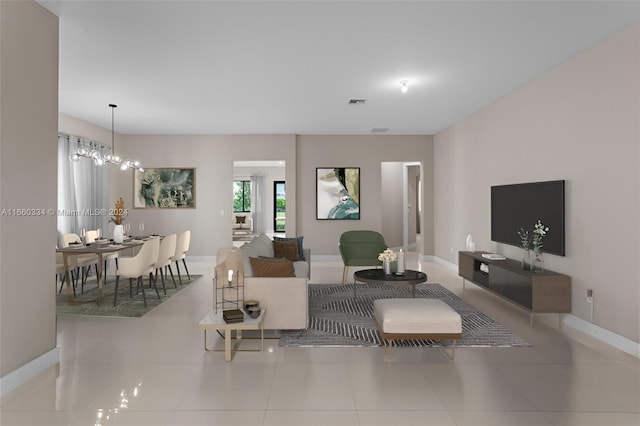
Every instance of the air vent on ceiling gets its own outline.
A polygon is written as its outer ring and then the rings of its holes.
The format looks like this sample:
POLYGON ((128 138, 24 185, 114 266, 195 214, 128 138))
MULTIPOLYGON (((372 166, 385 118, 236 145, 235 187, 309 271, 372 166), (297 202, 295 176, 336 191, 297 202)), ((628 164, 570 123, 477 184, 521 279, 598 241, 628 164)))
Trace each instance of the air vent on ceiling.
POLYGON ((389 129, 387 128, 373 128, 371 131, 371 133, 383 133, 388 132, 389 129))
POLYGON ((349 102, 349 104, 363 104, 367 101, 364 99, 350 99, 349 102))

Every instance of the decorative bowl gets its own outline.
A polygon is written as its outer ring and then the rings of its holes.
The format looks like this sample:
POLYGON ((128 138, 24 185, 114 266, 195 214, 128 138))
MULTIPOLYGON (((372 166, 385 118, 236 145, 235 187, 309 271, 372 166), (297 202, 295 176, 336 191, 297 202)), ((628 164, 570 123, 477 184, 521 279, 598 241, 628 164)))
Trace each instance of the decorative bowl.
POLYGON ((248 300, 244 302, 244 307, 245 311, 249 312, 249 309, 253 307, 259 307, 259 302, 254 300, 248 300))
POLYGON ((261 308, 257 306, 252 307, 248 308, 248 313, 251 318, 255 318, 254 319, 259 317, 261 312, 261 308))

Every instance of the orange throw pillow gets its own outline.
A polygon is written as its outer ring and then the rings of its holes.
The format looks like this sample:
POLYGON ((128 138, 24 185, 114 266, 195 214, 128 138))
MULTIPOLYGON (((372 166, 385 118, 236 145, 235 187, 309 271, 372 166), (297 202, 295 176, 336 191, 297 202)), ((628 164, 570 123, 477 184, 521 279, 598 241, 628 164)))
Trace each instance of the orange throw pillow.
POLYGON ((254 277, 295 277, 295 272, 292 261, 286 259, 266 258, 261 258, 249 257, 254 277))
POLYGON ((284 257, 292 262, 300 260, 298 253, 298 244, 296 240, 289 240, 285 241, 273 241, 274 253, 274 257, 284 257))

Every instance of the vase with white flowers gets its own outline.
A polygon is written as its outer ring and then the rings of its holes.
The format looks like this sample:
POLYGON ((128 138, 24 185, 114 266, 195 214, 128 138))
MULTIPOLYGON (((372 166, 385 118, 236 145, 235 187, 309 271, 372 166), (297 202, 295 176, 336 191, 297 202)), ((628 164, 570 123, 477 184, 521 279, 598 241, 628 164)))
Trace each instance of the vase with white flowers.
POLYGON ((521 247, 523 250, 523 255, 521 263, 522 270, 531 270, 530 240, 529 231, 522 228, 518 232, 518 236, 520 237, 521 243, 521 247))
POLYGON ((378 259, 379 260, 383 262, 383 266, 384 272, 387 276, 391 274, 391 262, 396 261, 397 257, 396 253, 391 250, 392 249, 387 248, 383 252, 379 254, 378 259))
POLYGON ((533 272, 544 272, 544 260, 542 256, 543 238, 547 233, 550 228, 542 224, 540 220, 538 220, 534 227, 532 241, 534 253, 534 258, 532 262, 532 268, 531 268, 533 272))

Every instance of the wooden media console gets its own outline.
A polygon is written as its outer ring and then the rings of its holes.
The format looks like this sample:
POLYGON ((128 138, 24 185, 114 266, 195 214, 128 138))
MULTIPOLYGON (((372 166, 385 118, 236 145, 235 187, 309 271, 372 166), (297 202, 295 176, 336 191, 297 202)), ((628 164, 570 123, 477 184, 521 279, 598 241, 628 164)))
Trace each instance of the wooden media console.
POLYGON ((551 271, 533 272, 522 269, 520 262, 511 259, 499 260, 492 260, 482 257, 483 252, 472 252, 460 251, 459 256, 459 274, 463 279, 463 288, 466 279, 494 293, 524 309, 530 313, 530 325, 532 325, 533 313, 571 313, 571 277, 551 271))

